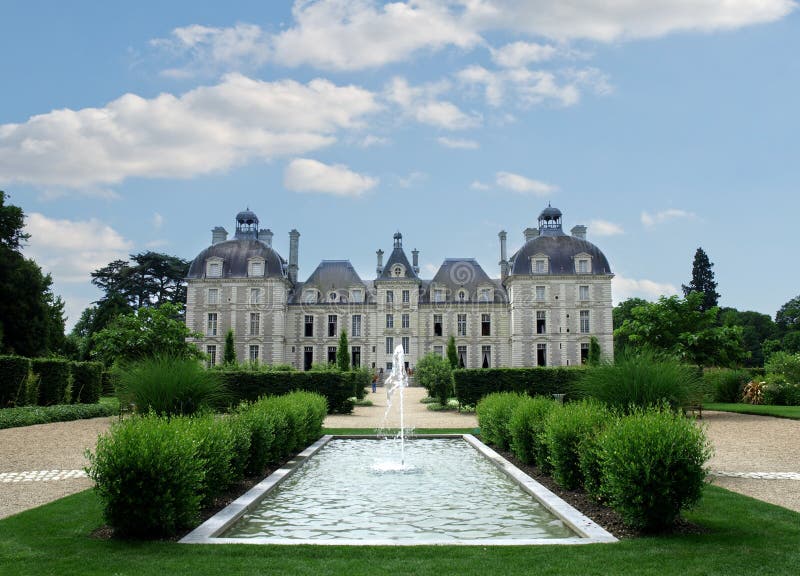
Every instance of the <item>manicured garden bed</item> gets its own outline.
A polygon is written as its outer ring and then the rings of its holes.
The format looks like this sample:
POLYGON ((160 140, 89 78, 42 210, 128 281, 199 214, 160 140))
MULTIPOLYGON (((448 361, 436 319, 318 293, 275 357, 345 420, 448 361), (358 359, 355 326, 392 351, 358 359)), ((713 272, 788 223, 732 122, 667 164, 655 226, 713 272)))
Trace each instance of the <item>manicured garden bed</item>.
POLYGON ((707 403, 703 405, 703 410, 711 410, 732 412, 744 414, 770 416, 791 419, 800 419, 800 406, 755 405, 738 403, 707 403))

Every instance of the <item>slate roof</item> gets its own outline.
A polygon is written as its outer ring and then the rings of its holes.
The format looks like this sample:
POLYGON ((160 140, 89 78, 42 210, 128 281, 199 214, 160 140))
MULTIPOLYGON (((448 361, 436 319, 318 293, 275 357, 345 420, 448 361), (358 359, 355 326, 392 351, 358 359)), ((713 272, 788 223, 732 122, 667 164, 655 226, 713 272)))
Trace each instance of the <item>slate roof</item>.
POLYGON ((301 303, 304 290, 311 287, 316 288, 321 294, 320 302, 328 302, 328 295, 332 292, 337 292, 337 301, 346 302, 349 298, 349 290, 354 286, 363 286, 365 302, 367 301, 371 290, 371 283, 366 283, 361 279, 349 260, 323 260, 305 282, 298 284, 294 291, 292 302, 301 303))
POLYGON ((466 300, 472 302, 478 301, 478 291, 480 287, 490 287, 494 289, 494 303, 502 303, 506 301, 506 292, 499 280, 494 280, 489 277, 477 261, 473 258, 447 258, 442 264, 432 280, 424 282, 425 293, 421 295, 420 301, 426 303, 433 303, 433 288, 446 288, 446 302, 457 301, 457 294, 460 289, 464 289, 467 294, 466 300))
POLYGON ((286 277, 285 267, 286 261, 273 249, 263 242, 252 238, 239 238, 213 244, 201 252, 191 263, 187 278, 192 279, 200 279, 205 278, 206 270, 206 262, 209 258, 216 257, 221 258, 223 262, 223 278, 243 278, 248 277, 248 259, 259 257, 264 258, 265 264, 264 277, 286 277))
POLYGON ((537 254, 545 254, 549 259, 549 275, 576 275, 574 257, 582 252, 592 256, 591 275, 603 275, 612 273, 607 258, 600 249, 589 241, 566 235, 562 233, 536 237, 528 241, 517 253, 512 256, 510 264, 510 275, 531 275, 531 258, 537 254))

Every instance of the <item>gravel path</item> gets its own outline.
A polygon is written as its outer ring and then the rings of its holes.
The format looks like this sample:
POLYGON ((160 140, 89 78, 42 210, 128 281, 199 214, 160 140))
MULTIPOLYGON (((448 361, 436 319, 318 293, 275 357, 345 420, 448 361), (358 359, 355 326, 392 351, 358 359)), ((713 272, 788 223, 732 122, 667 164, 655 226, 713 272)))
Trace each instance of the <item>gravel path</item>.
MULTIPOLYGON (((704 412, 703 422, 716 452, 708 464, 712 472, 710 479, 716 485, 800 512, 800 421, 718 412, 704 412)), ((87 449, 94 449, 98 435, 106 431, 116 417, 112 417, 0 430, 0 518, 37 506, 90 487, 92 482, 80 471, 88 464, 84 454, 87 449)), ((474 414, 456 414, 452 412, 431 412, 419 400, 425 395, 422 388, 408 388, 404 396, 406 426, 416 428, 474 428, 478 425, 474 414)), ((357 407, 353 415, 334 415, 326 417, 325 426, 331 428, 355 428, 374 429, 382 424, 386 407, 386 397, 381 388, 367 396, 375 404, 370 407, 357 407)), ((384 425, 391 428, 400 426, 397 397, 384 425)))

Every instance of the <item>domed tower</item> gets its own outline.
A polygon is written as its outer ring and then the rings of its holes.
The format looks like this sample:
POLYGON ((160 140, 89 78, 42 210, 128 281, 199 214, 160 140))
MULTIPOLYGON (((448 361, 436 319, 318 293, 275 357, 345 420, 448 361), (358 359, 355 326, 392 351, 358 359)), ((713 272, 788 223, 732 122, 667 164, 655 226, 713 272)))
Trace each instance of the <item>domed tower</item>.
POLYGON ((191 264, 187 276, 187 304, 186 317, 189 328, 203 335, 196 342, 200 350, 209 355, 209 364, 221 364, 226 332, 233 330, 238 362, 281 363, 285 361, 284 347, 287 303, 292 284, 289 277, 287 263, 272 246, 272 233, 268 230, 260 231, 258 216, 249 208, 236 214, 234 238, 228 240, 226 231, 219 226, 212 229, 212 244, 200 252, 191 264))
MULTIPOLYGON (((527 229, 524 234, 524 243, 505 265, 507 272, 504 282, 508 292, 511 309, 512 364, 521 366, 540 365, 564 366, 584 363, 587 357, 591 338, 596 337, 606 358, 613 357, 611 280, 613 276, 607 258, 598 247, 586 239, 586 226, 573 226, 570 235, 563 231, 563 214, 559 209, 549 205, 538 215, 538 229, 527 229)), ((501 275, 505 257, 504 237, 501 236, 501 275)))

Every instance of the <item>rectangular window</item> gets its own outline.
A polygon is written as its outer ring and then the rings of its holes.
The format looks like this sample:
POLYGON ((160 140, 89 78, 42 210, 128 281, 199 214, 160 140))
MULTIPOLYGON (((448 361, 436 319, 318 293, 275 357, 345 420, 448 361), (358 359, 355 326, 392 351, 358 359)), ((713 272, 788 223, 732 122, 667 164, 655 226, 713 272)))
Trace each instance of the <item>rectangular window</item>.
POLYGON ((491 368, 491 345, 483 345, 482 348, 482 365, 481 363, 482 368, 491 368))
POLYGON ((337 315, 328 315, 328 337, 337 337, 337 315))
POLYGON ((304 346, 304 358, 303 362, 304 370, 307 371, 311 369, 313 364, 313 346, 304 346))
POLYGON ((581 364, 586 364, 588 360, 589 354, 589 350, 590 346, 589 343, 581 343, 580 348, 580 356, 581 364))
POLYGON ((588 301, 589 299, 589 286, 579 286, 579 300, 584 301, 588 301))
POLYGON ((210 288, 212 289, 208 289, 207 300, 208 305, 217 305, 219 302, 219 290, 215 288, 210 288))
POLYGON ((218 313, 208 313, 207 324, 207 328, 206 335, 211 336, 216 336, 218 328, 218 313))
POLYGON ((442 289, 435 289, 434 292, 434 302, 436 303, 440 303, 444 302, 445 298, 444 297, 444 290, 442 289))
POLYGON ((408 337, 402 337, 401 339, 402 347, 403 345, 404 354, 409 354, 410 338, 408 337))
POLYGON ((537 344, 537 366, 547 366, 546 359, 547 345, 543 343, 539 343, 541 344, 537 344))
POLYGON ((492 302, 492 290, 487 288, 481 288, 479 291, 479 302, 492 302))
POLYGON ((580 316, 580 333, 589 333, 590 329, 590 323, 589 310, 582 310, 579 312, 580 316))
POLYGON ((207 277, 222 277, 222 262, 209 262, 207 269, 207 277))
POLYGON ((433 322, 434 336, 443 336, 443 328, 442 315, 433 315, 433 322))
POLYGON ((337 360, 337 348, 334 346, 329 346, 328 349, 327 360, 328 364, 336 364, 337 360))
POLYGON ((249 335, 256 335, 260 333, 260 313, 250 313, 250 324, 249 326, 250 330, 249 335))
POLYGON ((467 365, 467 346, 457 346, 458 366, 460 368, 465 368, 467 365))
POLYGON ((542 334, 546 333, 546 311, 536 311, 536 334, 542 334))
POLYGON ((410 303, 410 291, 408 290, 402 290, 402 303, 406 304, 410 303))
POLYGON ((402 314, 401 318, 402 326, 403 329, 408 329, 410 326, 410 318, 409 314, 402 314))
POLYGON ((439 345, 433 347, 433 354, 434 354, 440 357, 443 357, 443 346, 439 345))
POLYGON ((391 330, 394 326, 393 321, 393 314, 386 314, 386 328, 391 330))
POLYGON ((394 302, 394 295, 392 290, 387 290, 386 295, 386 304, 390 304, 394 302))
POLYGON ((261 288, 250 288, 250 298, 249 303, 252 305, 256 305, 261 303, 261 288))
POLYGON ((578 260, 578 273, 581 274, 586 274, 590 271, 588 269, 589 261, 584 259, 580 259, 582 260, 578 260))
POLYGON ((491 314, 481 314, 481 336, 491 336, 491 314))
POLYGON ((363 294, 362 290, 358 289, 352 291, 352 298, 354 303, 362 303, 363 301, 363 294))
POLYGON ((547 261, 544 259, 535 259, 533 262, 533 273, 538 274, 542 274, 546 273, 547 269, 547 261))
POLYGON ((535 299, 538 301, 544 301, 545 299, 545 286, 536 286, 535 289, 535 299))
POLYGON ((360 314, 352 315, 352 326, 351 333, 353 337, 361 337, 361 332, 362 318, 360 314))
POLYGON ((216 365, 216 353, 217 349, 216 345, 206 345, 207 362, 207 366, 210 368, 216 365))
POLYGON ((360 346, 353 346, 351 349, 351 366, 354 368, 359 368, 361 365, 361 351, 360 346))
POLYGON ((250 267, 249 276, 256 277, 263 276, 263 262, 251 262, 250 267))
POLYGON ((314 317, 311 315, 305 315, 304 322, 304 333, 305 337, 313 337, 314 333, 314 317))
POLYGON ((457 336, 467 336, 467 314, 457 314, 457 336))
POLYGON ((249 345, 249 359, 250 363, 254 364, 258 363, 259 359, 259 355, 260 349, 259 345, 249 345))
POLYGON ((386 354, 392 354, 394 348, 393 337, 386 337, 386 354))

